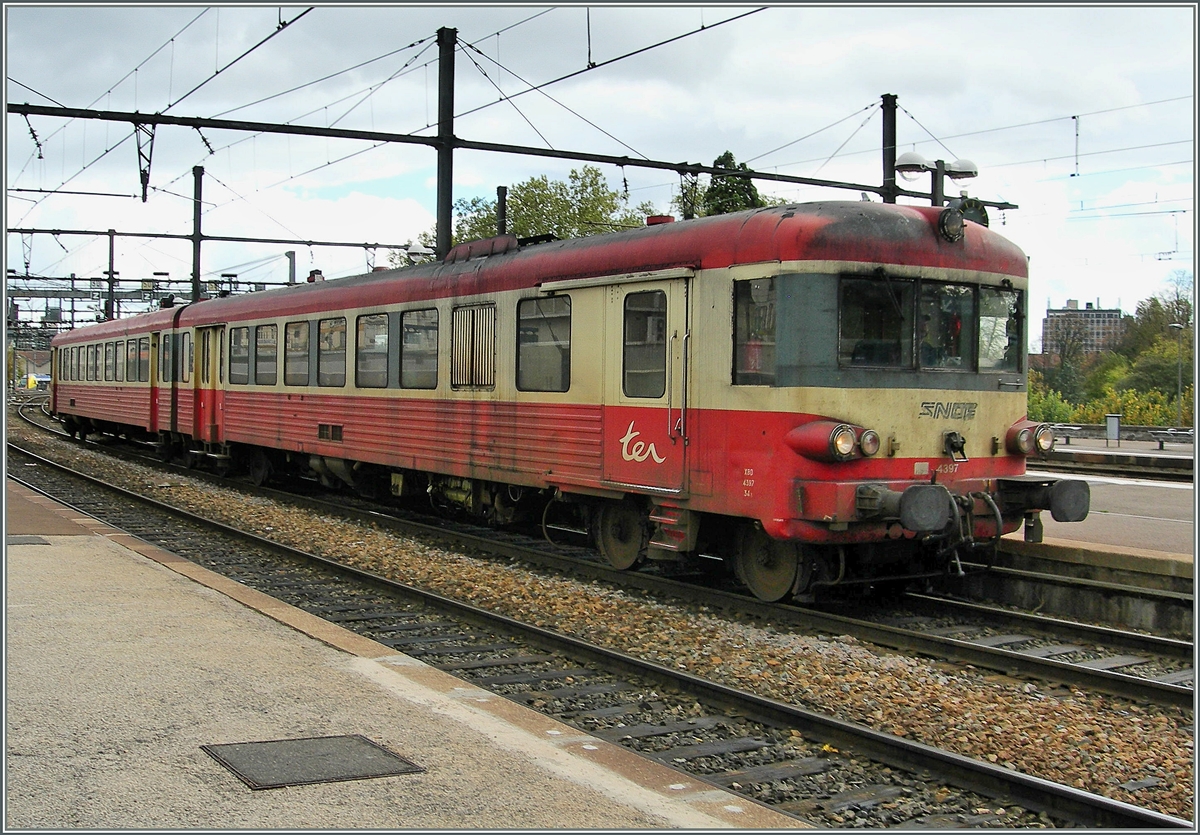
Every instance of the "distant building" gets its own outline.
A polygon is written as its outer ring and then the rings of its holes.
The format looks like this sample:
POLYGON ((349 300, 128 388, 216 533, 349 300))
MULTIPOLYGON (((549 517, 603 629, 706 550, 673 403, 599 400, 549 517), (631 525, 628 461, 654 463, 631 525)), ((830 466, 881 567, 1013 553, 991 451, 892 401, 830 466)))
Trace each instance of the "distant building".
POLYGON ((1126 323, 1121 309, 1101 309, 1088 302, 1081 310, 1078 300, 1068 299, 1063 309, 1047 309, 1042 328, 1042 355, 1062 355, 1065 344, 1081 345, 1080 351, 1084 354, 1099 353, 1114 348, 1124 334, 1126 323))

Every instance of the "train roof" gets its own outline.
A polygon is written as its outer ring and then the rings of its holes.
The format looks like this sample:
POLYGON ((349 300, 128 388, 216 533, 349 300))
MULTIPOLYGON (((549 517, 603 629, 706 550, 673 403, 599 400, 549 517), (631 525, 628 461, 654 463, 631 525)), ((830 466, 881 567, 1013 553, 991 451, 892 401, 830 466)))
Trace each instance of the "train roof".
POLYGON ((335 307, 364 307, 534 287, 547 280, 582 278, 678 268, 713 269, 739 264, 809 261, 912 265, 916 267, 985 272, 1021 280, 1027 277, 1027 258, 1017 246, 990 229, 968 221, 964 239, 953 243, 938 234, 939 208, 865 202, 831 201, 786 205, 649 226, 639 229, 517 247, 514 238, 476 245, 474 250, 498 253, 472 258, 469 245, 460 246, 441 262, 214 299, 104 323, 57 337, 55 342, 118 338, 126 333, 169 328, 177 314, 180 328, 212 321, 234 321, 319 313, 335 307))

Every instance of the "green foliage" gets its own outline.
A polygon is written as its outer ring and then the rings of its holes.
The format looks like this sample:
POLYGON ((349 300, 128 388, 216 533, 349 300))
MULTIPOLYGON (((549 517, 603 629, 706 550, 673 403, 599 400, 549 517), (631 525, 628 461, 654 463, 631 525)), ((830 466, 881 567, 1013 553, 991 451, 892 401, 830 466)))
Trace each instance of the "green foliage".
POLYGON ((1117 388, 1122 380, 1129 372, 1129 362, 1123 355, 1113 352, 1105 352, 1087 370, 1083 379, 1082 392, 1084 399, 1095 399, 1103 396, 1107 390, 1117 388))
MULTIPOLYGON (((697 177, 684 176, 681 181, 680 193, 672 199, 672 208, 683 218, 724 214, 756 208, 786 204, 785 200, 773 197, 765 197, 758 192, 753 180, 749 177, 714 175, 705 183, 697 177)), ((732 152, 727 151, 715 159, 711 167, 746 172, 750 170, 745 163, 736 163, 732 152)))
POLYGON ((1180 400, 1175 399, 1173 386, 1169 393, 1156 389, 1141 391, 1131 388, 1119 390, 1108 386, 1099 395, 1077 404, 1069 401, 1058 391, 1047 385, 1046 379, 1035 369, 1029 372, 1027 415, 1030 420, 1055 423, 1088 424, 1103 424, 1107 414, 1121 414, 1123 424, 1142 426, 1176 426, 1180 410, 1182 414, 1181 426, 1192 426, 1194 421, 1194 387, 1189 383, 1183 391, 1180 400))
MULTIPOLYGON (((646 202, 631 208, 624 197, 609 187, 600 169, 586 165, 581 169, 572 169, 566 182, 542 176, 530 178, 509 188, 506 200, 506 225, 508 233, 520 238, 549 234, 564 239, 645 226, 645 216, 657 213, 652 203, 646 202)), ((455 223, 453 243, 493 237, 497 234, 497 200, 478 197, 454 201, 455 223)))
POLYGON ((1059 392, 1047 386, 1041 374, 1033 369, 1029 373, 1027 419, 1041 422, 1066 423, 1071 421, 1074 409, 1062 396, 1059 392))
POLYGON ((1175 426, 1181 411, 1183 426, 1192 426, 1194 409, 1193 366, 1194 361, 1193 280, 1191 271, 1177 270, 1166 279, 1166 290, 1139 303, 1134 317, 1125 317, 1126 329, 1114 351, 1091 359, 1076 349, 1080 343, 1071 332, 1057 334, 1060 365, 1041 374, 1031 370, 1029 378, 1029 417, 1034 420, 1092 424, 1103 423, 1106 414, 1121 414, 1125 425, 1175 426), (1171 328, 1171 324, 1183 324, 1183 329, 1171 328), (1182 396, 1177 399, 1176 392, 1182 386, 1182 396))
POLYGON ((1117 347, 1117 351, 1131 360, 1152 346, 1157 339, 1167 332, 1171 317, 1159 298, 1153 297, 1139 302, 1135 315, 1131 317, 1125 317, 1126 326, 1125 331, 1117 347))
POLYGON ((1184 387, 1192 384, 1193 341, 1188 330, 1174 337, 1159 336, 1149 348, 1141 352, 1130 366, 1128 371, 1114 388, 1131 389, 1142 392, 1158 391, 1174 393, 1180 385, 1180 376, 1184 387), (1181 345, 1183 353, 1181 362, 1180 351, 1181 345))
MULTIPOLYGON (((714 175, 700 203, 705 216, 724 214, 765 206, 753 181, 747 177, 714 175)), ((727 151, 713 161, 713 167, 737 171, 749 171, 748 167, 745 163, 737 164, 731 151, 727 151)))
POLYGON ((1117 350, 1131 360, 1150 348, 1165 334, 1174 335, 1170 324, 1182 324, 1191 331, 1193 324, 1193 274, 1186 270, 1176 270, 1165 280, 1166 288, 1157 295, 1139 302, 1134 317, 1125 317, 1126 328, 1117 350))
MULTIPOLYGON (((1123 424, 1142 426, 1175 426, 1177 414, 1177 402, 1174 397, 1157 390, 1142 392, 1131 389, 1120 391, 1108 391, 1104 397, 1089 401, 1076 407, 1070 420, 1074 422, 1092 424, 1103 424, 1107 414, 1121 414, 1123 424)), ((1183 393, 1183 425, 1192 425, 1194 406, 1194 390, 1189 386, 1183 393)))

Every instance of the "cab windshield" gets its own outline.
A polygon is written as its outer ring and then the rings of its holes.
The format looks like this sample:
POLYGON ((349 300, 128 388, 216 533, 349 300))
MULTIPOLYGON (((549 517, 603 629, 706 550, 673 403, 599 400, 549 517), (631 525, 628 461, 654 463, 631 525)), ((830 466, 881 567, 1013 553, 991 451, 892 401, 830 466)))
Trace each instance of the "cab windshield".
POLYGON ((841 280, 839 295, 839 366, 847 367, 913 368, 966 372, 985 371, 1019 371, 1021 367, 1021 291, 960 283, 848 277, 841 280))

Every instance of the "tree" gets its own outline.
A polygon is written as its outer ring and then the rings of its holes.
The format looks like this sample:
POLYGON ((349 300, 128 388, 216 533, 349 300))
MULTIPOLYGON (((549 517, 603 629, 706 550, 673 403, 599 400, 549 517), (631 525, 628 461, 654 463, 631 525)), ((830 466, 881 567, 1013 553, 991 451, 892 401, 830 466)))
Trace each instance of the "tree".
POLYGON ((1171 323, 1182 324, 1190 328, 1194 313, 1192 296, 1193 288, 1193 274, 1186 270, 1175 270, 1165 281, 1166 287, 1156 295, 1139 302, 1134 317, 1126 317, 1127 323, 1124 334, 1116 350, 1132 361, 1140 354, 1148 350, 1165 334, 1169 334, 1171 323))
MULTIPOLYGON (((680 193, 672 198, 672 207, 684 220, 699 216, 718 215, 755 208, 786 204, 786 199, 761 196, 750 177, 731 175, 713 175, 706 184, 698 176, 684 174, 681 178, 680 193)), ((737 171, 750 171, 746 165, 736 163, 732 152, 727 151, 714 160, 713 167, 737 171)))
POLYGON ((1130 389, 1144 393, 1158 391, 1174 397, 1181 376, 1184 389, 1192 383, 1192 341, 1189 330, 1177 337, 1172 330, 1172 335, 1161 335, 1150 348, 1140 353, 1116 387, 1121 390, 1130 389), (1183 351, 1181 363, 1179 350, 1181 342, 1183 351))
MULTIPOLYGON (((562 239, 578 237, 644 226, 646 216, 657 213, 654 205, 648 201, 632 208, 628 206, 626 198, 610 188, 600 169, 586 165, 581 169, 572 169, 566 182, 540 176, 531 178, 509 188, 506 201, 507 232, 519 238, 550 234, 562 239)), ((497 200, 479 197, 454 202, 455 222, 453 244, 497 235, 497 200)))
POLYGON ((1059 392, 1049 387, 1041 373, 1031 368, 1028 374, 1028 398, 1027 415, 1028 419, 1040 422, 1067 422, 1071 419, 1074 409, 1071 404, 1065 401, 1059 392))
POLYGON ((1187 327, 1192 325, 1194 312, 1193 293, 1194 289, 1193 274, 1189 271, 1182 269, 1177 269, 1172 272, 1164 282, 1168 286, 1158 294, 1172 322, 1182 324, 1187 327))
POLYGON ((1057 367, 1045 369, 1043 373, 1048 386, 1057 391, 1068 401, 1078 402, 1083 392, 1084 366, 1086 359, 1085 348, 1089 334, 1086 323, 1080 316, 1062 315, 1050 319, 1046 331, 1043 335, 1043 354, 1058 354, 1059 360, 1057 367))
MULTIPOLYGON (((754 182, 749 177, 741 176, 713 175, 701 201, 703 215, 719 215, 754 208, 760 208, 766 205, 760 196, 754 182)), ((731 151, 727 151, 713 161, 713 167, 737 171, 750 171, 745 163, 737 164, 731 151)))
POLYGON ((1119 353, 1109 351, 1098 356, 1088 369, 1083 382, 1083 394, 1086 399, 1091 400, 1101 398, 1109 391, 1115 390, 1130 370, 1130 365, 1128 359, 1119 353))

